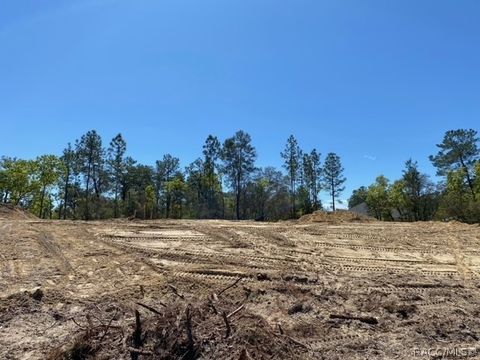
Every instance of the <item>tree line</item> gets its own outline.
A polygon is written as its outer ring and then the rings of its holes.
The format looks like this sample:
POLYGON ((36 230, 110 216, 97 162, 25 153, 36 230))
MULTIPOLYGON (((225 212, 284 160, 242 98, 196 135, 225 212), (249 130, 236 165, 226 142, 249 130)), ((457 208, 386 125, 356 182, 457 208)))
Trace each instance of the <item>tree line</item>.
POLYGON ((436 168, 441 181, 437 183, 432 182, 428 175, 421 172, 416 161, 410 159, 406 162, 401 178, 392 182, 383 175, 378 176, 375 182, 369 186, 363 186, 354 191, 349 201, 349 208, 362 204, 366 205, 370 214, 378 219, 383 220, 421 221, 436 220, 448 220, 453 219, 470 223, 480 223, 480 151, 478 146, 479 140, 477 131, 470 129, 447 130, 441 143, 437 145, 438 152, 428 158, 436 168))
POLYGON ((321 155, 316 148, 304 153, 293 135, 288 138, 285 148, 280 154, 284 161, 284 172, 273 167, 256 167, 257 152, 248 133, 240 130, 222 142, 215 136, 209 134, 202 148, 202 156, 184 168, 181 167, 180 159, 170 154, 165 154, 152 165, 141 164, 127 154, 127 143, 121 134, 116 135, 105 148, 102 137, 93 129, 66 146, 61 155, 42 155, 33 160, 21 159, 3 156, 0 161, 0 202, 18 205, 29 210, 41 218, 72 219, 101 219, 125 217, 152 219, 162 218, 241 219, 273 220, 295 218, 323 208, 319 195, 321 191, 326 191, 331 198, 333 210, 344 188, 345 179, 340 157, 334 153, 329 153, 322 165, 321 155))

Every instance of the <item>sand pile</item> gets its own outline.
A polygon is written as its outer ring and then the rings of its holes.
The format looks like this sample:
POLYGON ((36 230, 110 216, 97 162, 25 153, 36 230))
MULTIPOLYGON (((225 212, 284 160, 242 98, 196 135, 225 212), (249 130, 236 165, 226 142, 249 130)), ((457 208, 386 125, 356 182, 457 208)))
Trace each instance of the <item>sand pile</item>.
POLYGON ((375 221, 375 219, 367 216, 344 210, 339 210, 335 212, 315 211, 314 213, 302 216, 298 221, 304 223, 326 222, 330 223, 353 222, 368 222, 375 221))
POLYGON ((18 220, 29 219, 35 219, 34 215, 24 210, 17 206, 10 204, 0 204, 0 219, 18 220))

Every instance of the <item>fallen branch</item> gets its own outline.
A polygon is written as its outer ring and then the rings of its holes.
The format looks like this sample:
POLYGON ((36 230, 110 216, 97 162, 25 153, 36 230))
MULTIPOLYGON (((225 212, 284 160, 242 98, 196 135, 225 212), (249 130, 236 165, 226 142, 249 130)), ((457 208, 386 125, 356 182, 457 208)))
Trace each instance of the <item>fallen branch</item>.
POLYGON ((141 333, 142 333, 141 324, 140 314, 137 309, 136 311, 135 309, 135 319, 136 321, 135 328, 133 336, 134 347, 136 348, 140 348, 142 344, 141 333))
POLYGON ((236 285, 240 282, 242 278, 238 278, 235 282, 224 289, 218 293, 218 296, 220 296, 220 295, 236 285))
POLYGON ((228 315, 227 314, 227 318, 229 318, 235 315, 242 310, 245 306, 245 304, 242 304, 241 306, 228 315))
MULTIPOLYGON (((160 315, 164 315, 161 312, 152 307, 142 303, 138 302, 136 304, 154 313, 160 315)), ((167 307, 166 305, 160 302, 160 305, 167 307)))
POLYGON ((138 310, 135 310, 135 329, 133 333, 133 348, 129 347, 128 349, 130 350, 131 360, 137 360, 140 354, 141 350, 138 349, 141 348, 142 344, 142 340, 141 335, 142 331, 141 326, 140 314, 138 310))
POLYGON ((101 319, 94 314, 92 314, 93 317, 99 321, 102 326, 105 326, 104 322, 101 320, 103 319, 101 319))
POLYGON ((293 338, 289 336, 286 336, 287 338, 295 344, 302 347, 307 349, 310 350, 311 350, 311 347, 293 338))
POLYGON ((152 351, 149 351, 137 349, 132 347, 128 347, 128 349, 130 352, 131 353, 139 355, 152 356, 154 355, 152 351))
POLYGON ((226 313, 224 312, 223 311, 222 316, 223 317, 226 327, 226 334, 225 338, 227 338, 229 337, 231 333, 231 329, 229 321, 226 313))
MULTIPOLYGON (((312 348, 308 345, 301 342, 287 335, 283 335, 284 336, 293 343, 308 350, 312 350, 312 348)), ((281 337, 282 335, 281 335, 274 333, 272 334, 277 337, 281 337)))
POLYGON ((249 355, 246 349, 244 348, 241 353, 240 356, 241 357, 237 360, 250 360, 252 359, 249 355))
POLYGON ((167 285, 173 292, 173 293, 182 299, 186 299, 185 298, 182 294, 179 293, 177 288, 174 286, 170 284, 167 284, 167 285))
POLYGON ((218 314, 218 311, 213 303, 213 302, 210 301, 209 304, 209 306, 213 309, 214 313, 214 314, 218 314))
POLYGON ((331 314, 329 319, 349 320, 355 320, 372 325, 376 325, 378 324, 378 320, 376 318, 372 317, 353 316, 351 315, 343 315, 331 314))
POLYGON ((86 332, 87 338, 90 338, 92 334, 91 333, 91 332, 94 327, 91 318, 90 313, 88 313, 87 312, 86 317, 88 324, 88 329, 87 327, 86 332))
POLYGON ((110 328, 113 321, 117 315, 118 311, 119 310, 117 310, 114 315, 110 320, 106 328, 104 333, 100 339, 99 343, 100 342, 101 343, 107 334, 110 328))
MULTIPOLYGON (((85 331, 88 329, 82 326, 72 317, 73 318, 70 318, 80 329, 85 331)), ((107 327, 107 325, 103 324, 99 324, 101 325, 94 326, 91 328, 95 329, 103 327, 107 327)), ((121 326, 116 326, 110 325, 109 327, 113 329, 123 329, 123 327, 121 326)), ((50 329, 48 328, 43 331, 50 329)), ((55 325, 56 323, 52 324, 55 325)))
POLYGON ((80 329, 85 330, 86 330, 86 328, 77 323, 74 317, 71 318, 71 319, 80 329))
POLYGON ((192 327, 192 323, 190 309, 190 304, 186 309, 186 326, 188 341, 188 352, 186 353, 194 354, 194 340, 192 327))

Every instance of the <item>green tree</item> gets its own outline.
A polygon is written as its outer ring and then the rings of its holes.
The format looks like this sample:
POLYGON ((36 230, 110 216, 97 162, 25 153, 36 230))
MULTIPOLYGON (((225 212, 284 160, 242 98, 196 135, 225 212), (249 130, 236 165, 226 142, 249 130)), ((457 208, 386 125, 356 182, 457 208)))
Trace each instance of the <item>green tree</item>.
POLYGON ((435 201, 436 196, 434 195, 433 184, 431 184, 427 175, 420 172, 418 168, 418 163, 410 159, 405 164, 405 168, 403 172, 402 181, 406 200, 405 205, 405 209, 411 221, 429 220, 432 217, 436 207, 432 201, 435 201))
POLYGON ((114 217, 117 218, 118 216, 118 201, 121 183, 123 178, 125 175, 126 166, 125 161, 126 143, 121 134, 117 134, 112 140, 108 149, 108 158, 107 162, 111 176, 113 181, 114 203, 114 217))
POLYGON ((71 185, 75 178, 78 172, 78 157, 76 151, 72 147, 69 142, 67 146, 63 151, 63 155, 59 158, 63 165, 62 167, 63 171, 61 172, 60 177, 61 184, 59 185, 62 189, 63 193, 63 197, 62 201, 60 205, 59 214, 59 218, 66 219, 67 215, 67 208, 70 201, 71 189, 71 185))
POLYGON ((127 169, 123 182, 122 189, 122 194, 125 214, 134 217, 140 217, 139 214, 143 214, 143 218, 147 218, 147 207, 152 198, 150 193, 145 190, 150 186, 154 186, 154 171, 152 167, 146 165, 138 164, 132 159, 127 157, 126 161, 127 169))
POLYGON ((38 191, 38 182, 35 176, 38 165, 36 161, 19 159, 6 157, 2 157, 1 164, 2 174, 0 187, 2 188, 3 202, 7 203, 8 202, 28 208, 32 203, 34 194, 38 191))
POLYGON ((468 221, 467 208, 473 199, 471 193, 465 190, 465 168, 450 171, 447 175, 446 187, 440 203, 439 213, 438 214, 441 219, 454 219, 462 221, 468 221))
POLYGON ((103 173, 104 155, 104 150, 102 146, 102 140, 95 130, 91 130, 84 134, 76 144, 76 151, 78 155, 81 172, 83 175, 85 188, 84 203, 84 216, 85 220, 91 219, 91 211, 90 207, 92 186, 98 199, 101 192, 101 181, 103 173))
POLYGON ((398 214, 402 220, 409 220, 408 208, 410 203, 407 194, 405 183, 403 180, 397 180, 390 186, 389 196, 389 200, 390 204, 393 209, 397 210, 398 214))
POLYGON ((288 183, 284 175, 279 171, 272 167, 261 168, 256 169, 246 189, 245 194, 244 206, 247 210, 247 217, 255 219, 260 221, 271 220, 285 219, 289 217, 290 209, 290 203, 288 189, 288 183))
POLYGON ((352 194, 348 202, 348 208, 352 208, 358 205, 366 202, 367 194, 368 194, 368 190, 365 186, 361 186, 361 187, 355 190, 353 190, 352 194))
POLYGON ((376 178, 375 183, 368 187, 367 195, 366 199, 366 203, 369 209, 378 220, 382 220, 391 219, 391 211, 390 213, 391 206, 389 196, 389 180, 385 176, 381 175, 376 178))
POLYGON ((317 194, 321 191, 321 176, 322 170, 320 160, 320 155, 315 148, 309 153, 304 153, 302 157, 302 164, 301 168, 302 172, 301 181, 301 185, 298 191, 298 196, 302 205, 302 213, 305 214, 320 209, 322 206, 317 194))
POLYGON ((287 139, 287 143, 283 152, 281 152, 281 155, 284 160, 284 167, 287 171, 290 181, 291 210, 291 214, 292 218, 296 218, 296 188, 299 175, 300 175, 301 165, 302 152, 295 137, 292 135, 287 139))
POLYGON ((203 164, 204 170, 204 176, 202 182, 205 187, 204 196, 205 196, 207 211, 207 218, 218 217, 220 213, 220 208, 217 195, 221 192, 221 182, 218 169, 218 163, 221 153, 221 145, 217 137, 209 135, 206 140, 203 149, 204 160, 203 164))
POLYGON ((268 178, 264 177, 259 177, 255 180, 252 194, 255 200, 252 202, 255 206, 254 213, 254 218, 258 220, 264 221, 266 218, 266 205, 271 195, 269 191, 271 185, 268 178))
POLYGON ((288 178, 280 171, 272 167, 267 167, 262 170, 262 178, 269 180, 266 188, 267 200, 265 204, 265 219, 268 220, 288 219, 290 213, 289 184, 288 178))
POLYGON ((165 210, 165 217, 168 218, 170 217, 171 205, 171 193, 167 192, 166 185, 169 181, 172 181, 179 170, 180 166, 180 162, 179 159, 169 154, 164 155, 162 160, 157 160, 156 165, 156 172, 155 177, 156 191, 157 201, 163 200, 163 207, 165 210))
POLYGON ((6 203, 9 195, 9 189, 7 183, 8 179, 6 170, 3 167, 3 159, 0 159, 0 202, 5 203, 6 203))
POLYGON ((309 170, 308 183, 312 200, 313 210, 318 210, 322 208, 322 204, 318 197, 318 195, 321 190, 322 170, 320 158, 320 153, 314 148, 310 154, 310 163, 311 167, 309 170))
POLYGON ((172 180, 168 181, 166 184, 166 190, 168 195, 171 200, 171 216, 174 218, 182 218, 183 216, 184 205, 186 200, 186 186, 182 172, 177 172, 172 180))
POLYGON ((220 176, 207 161, 205 161, 199 158, 186 167, 187 203, 189 207, 189 216, 197 218, 217 218, 222 216, 222 192, 220 176))
POLYGON ((233 137, 226 139, 223 145, 221 153, 221 158, 223 162, 223 167, 222 169, 235 195, 235 200, 236 218, 241 219, 240 208, 241 197, 248 181, 255 168, 256 151, 255 150, 251 143, 251 138, 249 134, 240 130, 233 137))
POLYGON ((333 153, 329 153, 326 158, 323 169, 324 188, 328 191, 332 199, 332 208, 334 212, 336 210, 335 201, 341 194, 346 188, 342 185, 345 183, 346 179, 343 174, 344 170, 341 164, 340 158, 337 154, 333 153))
POLYGON ((49 189, 55 184, 56 184, 62 173, 64 171, 62 162, 57 156, 53 155, 44 155, 37 158, 36 161, 37 179, 39 187, 40 192, 39 196, 39 200, 38 217, 43 219, 45 212, 44 206, 46 198, 49 198, 49 189))
POLYGON ((207 192, 207 187, 204 174, 205 174, 205 167, 203 159, 198 158, 186 167, 186 185, 187 189, 186 194, 186 200, 188 207, 188 217, 193 218, 205 218, 209 212, 206 199, 207 197, 206 190, 207 192))
POLYGON ((474 179, 472 174, 479 159, 480 151, 477 145, 479 139, 475 130, 471 129, 448 130, 445 135, 442 143, 437 145, 439 152, 434 156, 429 157, 433 164, 437 169, 437 175, 442 176, 446 176, 452 171, 463 169, 470 192, 475 200, 476 196, 474 188, 474 179))
POLYGON ((145 188, 145 206, 144 217, 147 217, 147 214, 149 214, 150 219, 153 219, 154 211, 156 204, 156 194, 155 187, 151 184, 145 188))
POLYGON ((478 199, 480 198, 480 161, 478 161, 475 166, 475 182, 474 189, 476 196, 475 198, 478 199))

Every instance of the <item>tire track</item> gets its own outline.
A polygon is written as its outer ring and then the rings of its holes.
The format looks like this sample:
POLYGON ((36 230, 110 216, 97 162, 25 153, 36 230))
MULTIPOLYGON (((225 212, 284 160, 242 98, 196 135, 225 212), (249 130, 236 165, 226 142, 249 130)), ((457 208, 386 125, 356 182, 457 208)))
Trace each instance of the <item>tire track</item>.
POLYGON ((412 252, 420 254, 431 254, 444 255, 445 252, 420 248, 400 248, 377 246, 364 245, 350 244, 344 244, 321 242, 317 243, 311 244, 312 247, 317 248, 325 248, 352 249, 372 251, 383 253, 396 253, 394 254, 402 253, 406 253, 411 254, 412 252))
POLYGON ((131 244, 120 244, 113 240, 108 239, 108 241, 128 250, 133 250, 144 255, 171 256, 191 256, 209 258, 213 258, 217 264, 219 258, 241 261, 243 263, 248 260, 254 262, 256 261, 265 262, 289 264, 305 264, 305 257, 311 258, 310 267, 305 270, 315 271, 319 268, 334 270, 340 270, 354 272, 382 272, 404 274, 409 274, 420 273, 424 275, 439 276, 448 276, 450 277, 459 275, 457 271, 447 271, 410 268, 367 266, 343 264, 323 263, 318 263, 319 257, 311 255, 305 255, 300 259, 293 256, 289 259, 273 258, 246 255, 244 254, 232 254, 212 253, 192 250, 186 251, 170 249, 169 250, 155 249, 147 249, 143 247, 131 244))
POLYGON ((184 235, 180 237, 174 236, 121 236, 105 234, 104 237, 111 238, 112 240, 119 241, 157 241, 161 242, 162 241, 180 241, 185 240, 190 241, 192 240, 205 241, 209 240, 209 237, 200 235, 186 236, 184 235))
POLYGON ((54 242, 54 238, 51 234, 43 232, 39 234, 35 238, 45 251, 48 256, 52 256, 59 259, 64 268, 65 271, 70 272, 74 272, 74 270, 70 263, 64 255, 60 248, 54 242))

